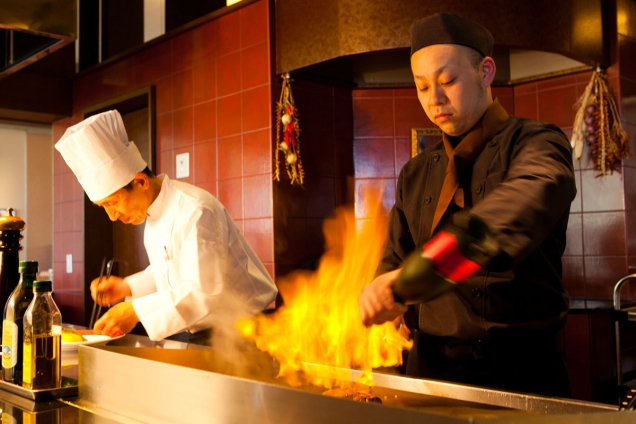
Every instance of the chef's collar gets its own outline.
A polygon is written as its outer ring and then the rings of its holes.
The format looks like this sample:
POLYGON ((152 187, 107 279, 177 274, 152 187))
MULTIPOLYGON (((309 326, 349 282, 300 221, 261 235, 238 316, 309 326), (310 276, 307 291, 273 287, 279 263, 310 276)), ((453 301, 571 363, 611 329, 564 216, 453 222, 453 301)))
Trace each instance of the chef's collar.
POLYGON ((152 217, 159 216, 163 208, 163 204, 165 200, 167 190, 165 187, 170 181, 169 177, 165 174, 161 174, 156 177, 163 180, 160 191, 158 195, 148 208, 147 213, 147 217, 152 217))

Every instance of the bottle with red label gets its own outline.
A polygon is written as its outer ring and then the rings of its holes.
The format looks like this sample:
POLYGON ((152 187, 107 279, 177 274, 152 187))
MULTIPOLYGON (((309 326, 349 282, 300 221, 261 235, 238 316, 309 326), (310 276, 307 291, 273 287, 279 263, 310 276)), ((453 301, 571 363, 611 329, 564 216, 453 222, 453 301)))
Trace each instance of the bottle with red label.
POLYGON ((499 245, 485 222, 475 215, 465 212, 454 214, 452 223, 444 228, 437 234, 424 246, 423 250, 412 253, 405 261, 403 267, 396 280, 393 287, 393 294, 396 300, 404 304, 412 304, 421 303, 432 299, 451 289, 458 283, 463 281, 487 265, 499 252, 499 245))

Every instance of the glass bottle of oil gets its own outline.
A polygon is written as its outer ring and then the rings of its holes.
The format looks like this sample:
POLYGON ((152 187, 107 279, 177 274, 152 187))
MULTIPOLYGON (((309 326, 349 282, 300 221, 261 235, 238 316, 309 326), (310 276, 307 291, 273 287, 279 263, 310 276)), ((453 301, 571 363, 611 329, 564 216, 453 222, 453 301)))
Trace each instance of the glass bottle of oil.
POLYGON ((52 297, 52 281, 35 281, 34 286, 34 297, 25 314, 23 322, 24 328, 23 361, 23 387, 33 390, 57 388, 61 387, 61 324, 62 320, 60 312, 52 297))
POLYGON ((20 281, 11 295, 5 306, 3 320, 2 345, 2 376, 5 381, 17 384, 22 386, 23 348, 23 317, 34 296, 33 291, 33 286, 38 270, 38 261, 19 261, 19 269, 21 276, 20 281))

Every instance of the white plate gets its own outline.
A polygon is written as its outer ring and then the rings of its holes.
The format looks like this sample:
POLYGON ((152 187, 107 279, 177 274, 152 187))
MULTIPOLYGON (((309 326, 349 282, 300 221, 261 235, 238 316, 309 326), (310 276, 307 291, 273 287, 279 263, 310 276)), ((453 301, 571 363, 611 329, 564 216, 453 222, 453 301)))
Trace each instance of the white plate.
POLYGON ((114 337, 112 338, 106 335, 95 335, 87 334, 82 336, 86 339, 86 341, 76 342, 68 342, 62 341, 62 351, 69 351, 78 350, 78 346, 83 345, 88 345, 105 341, 117 339, 124 336, 114 337))

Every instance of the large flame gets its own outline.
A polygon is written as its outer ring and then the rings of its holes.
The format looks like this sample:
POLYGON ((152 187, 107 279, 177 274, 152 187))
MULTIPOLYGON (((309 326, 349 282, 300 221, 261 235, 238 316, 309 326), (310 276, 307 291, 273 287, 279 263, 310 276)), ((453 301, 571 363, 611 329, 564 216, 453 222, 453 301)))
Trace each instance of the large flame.
POLYGON ((379 262, 386 231, 386 217, 381 208, 381 200, 375 193, 364 192, 363 200, 370 213, 368 219, 356 220, 353 208, 337 209, 335 218, 325 220, 324 229, 327 250, 320 260, 319 268, 314 272, 296 272, 285 277, 278 283, 285 305, 271 315, 259 315, 252 321, 242 320, 238 326, 243 335, 254 339, 258 348, 271 354, 280 364, 279 377, 283 376, 290 385, 299 385, 306 381, 312 384, 329 388, 342 385, 344 379, 351 380, 351 374, 341 370, 358 369, 363 373, 357 382, 372 385, 371 369, 376 367, 401 365, 402 361, 402 350, 411 348, 412 343, 401 335, 392 322, 366 328, 362 325, 358 301, 358 297, 363 287, 373 280, 375 270, 379 262))

